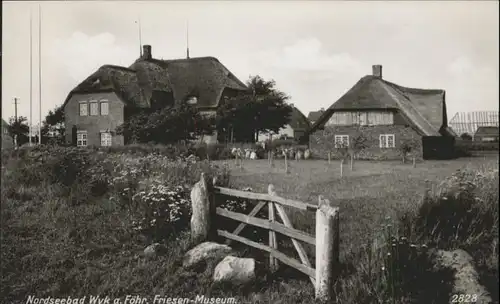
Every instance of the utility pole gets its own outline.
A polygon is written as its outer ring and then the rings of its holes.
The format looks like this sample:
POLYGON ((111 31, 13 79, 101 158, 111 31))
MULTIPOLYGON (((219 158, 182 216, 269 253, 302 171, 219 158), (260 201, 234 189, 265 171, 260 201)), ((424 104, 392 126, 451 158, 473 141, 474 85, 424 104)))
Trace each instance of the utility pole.
POLYGON ((15 113, 15 121, 16 125, 18 121, 17 108, 18 102, 18 98, 16 97, 14 97, 15 113))

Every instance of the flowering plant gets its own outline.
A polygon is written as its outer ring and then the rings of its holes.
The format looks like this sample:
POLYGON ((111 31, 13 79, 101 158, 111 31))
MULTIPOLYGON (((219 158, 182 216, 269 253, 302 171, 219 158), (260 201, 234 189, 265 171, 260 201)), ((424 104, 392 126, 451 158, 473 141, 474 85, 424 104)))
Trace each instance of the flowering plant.
POLYGON ((189 189, 181 186, 166 186, 158 179, 153 179, 146 185, 142 182, 143 188, 132 196, 132 200, 140 211, 139 214, 142 214, 142 218, 133 221, 133 229, 149 236, 155 239, 159 239, 172 234, 176 231, 186 227, 191 214, 190 203, 188 197, 189 189))

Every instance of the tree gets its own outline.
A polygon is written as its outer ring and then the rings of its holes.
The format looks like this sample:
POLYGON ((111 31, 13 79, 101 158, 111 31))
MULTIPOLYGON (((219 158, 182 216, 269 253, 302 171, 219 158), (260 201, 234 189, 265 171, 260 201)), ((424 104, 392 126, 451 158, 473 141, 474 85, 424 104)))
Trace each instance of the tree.
POLYGON ((15 117, 10 117, 9 119, 9 123, 8 130, 9 134, 12 138, 17 140, 17 146, 20 146, 29 141, 29 127, 27 118, 23 116, 21 116, 16 119, 15 117))
POLYGON ((117 128, 116 132, 126 138, 127 142, 169 144, 178 142, 182 140, 192 140, 204 135, 212 134, 214 130, 214 120, 201 115, 196 108, 185 103, 177 104, 172 107, 165 107, 158 109, 136 109, 124 123, 117 128))
POLYGON ((46 143, 50 141, 51 142, 56 144, 60 144, 64 143, 65 139, 65 122, 64 109, 62 104, 53 110, 50 110, 45 119, 43 123, 41 131, 42 137, 42 142, 46 143))
POLYGON ((351 157, 351 171, 353 168, 353 162, 355 157, 362 151, 368 147, 367 141, 367 137, 363 134, 361 130, 358 130, 358 133, 354 136, 352 138, 350 142, 349 148, 349 152, 351 157))
POLYGON ((467 133, 464 133, 460 135, 460 138, 463 140, 467 140, 471 141, 472 140, 472 136, 471 135, 467 133))
POLYGON ((287 102, 290 97, 276 88, 276 84, 274 80, 267 81, 259 76, 252 76, 247 82, 248 90, 233 97, 227 99, 217 112, 216 126, 219 132, 226 133, 232 130, 240 139, 245 137, 256 142, 259 132, 278 132, 280 128, 289 123, 292 107, 287 102))
POLYGON ((418 141, 412 138, 410 139, 405 139, 401 140, 400 144, 398 148, 399 151, 403 159, 403 163, 405 163, 407 156, 412 153, 416 150, 418 146, 418 141))

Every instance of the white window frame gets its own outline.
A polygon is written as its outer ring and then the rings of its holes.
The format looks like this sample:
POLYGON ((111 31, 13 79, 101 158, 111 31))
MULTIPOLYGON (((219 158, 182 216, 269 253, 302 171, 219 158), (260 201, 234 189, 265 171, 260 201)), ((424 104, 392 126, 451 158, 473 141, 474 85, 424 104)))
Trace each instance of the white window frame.
POLYGON ((100 134, 100 140, 101 146, 112 146, 112 136, 111 132, 107 131, 101 131, 100 134))
POLYGON ((109 101, 106 99, 102 99, 99 103, 99 111, 100 115, 104 116, 109 115, 109 101), (103 112, 103 104, 106 104, 106 113, 103 112))
POLYGON ((83 101, 79 102, 79 116, 88 116, 89 114, 89 107, 87 102, 86 101, 83 101), (82 109, 85 109, 85 111, 83 114, 82 109))
POLYGON ((97 100, 93 100, 89 101, 89 116, 98 116, 100 111, 99 110, 99 104, 97 100), (92 106, 95 105, 95 113, 92 112, 92 106))
POLYGON ((379 137, 379 147, 382 148, 395 148, 395 135, 393 134, 381 134, 379 137), (389 138, 393 139, 392 140, 392 145, 389 145, 389 138))
POLYGON ((198 102, 198 98, 195 96, 189 96, 191 97, 187 98, 186 103, 190 105, 196 105, 198 102))
POLYGON ((88 144, 88 135, 87 131, 81 130, 83 131, 77 131, 77 147, 86 147, 88 144))
POLYGON ((336 135, 335 134, 334 139, 335 148, 340 148, 339 142, 345 143, 345 146, 343 147, 348 147, 349 145, 349 135, 336 135))

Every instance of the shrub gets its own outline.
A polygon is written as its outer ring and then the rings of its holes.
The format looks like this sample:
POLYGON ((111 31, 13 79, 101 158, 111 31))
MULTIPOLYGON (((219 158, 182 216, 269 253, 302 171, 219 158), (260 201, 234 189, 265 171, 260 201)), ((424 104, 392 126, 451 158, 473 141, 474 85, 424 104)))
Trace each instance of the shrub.
POLYGON ((452 176, 441 183, 436 191, 425 197, 423 202, 416 214, 412 228, 415 233, 421 238, 429 241, 442 248, 456 248, 460 246, 471 246, 475 244, 490 244, 498 235, 498 169, 487 172, 459 170, 452 176))
POLYGON ((141 219, 136 219, 133 223, 134 229, 154 240, 157 241, 176 234, 179 231, 188 227, 189 219, 191 212, 189 197, 189 189, 179 186, 166 186, 159 179, 154 179, 132 197, 142 217, 141 219))

